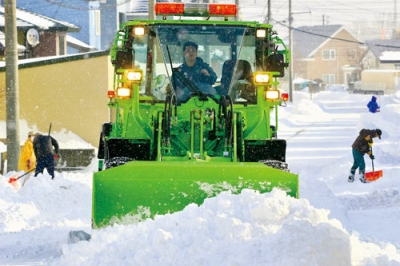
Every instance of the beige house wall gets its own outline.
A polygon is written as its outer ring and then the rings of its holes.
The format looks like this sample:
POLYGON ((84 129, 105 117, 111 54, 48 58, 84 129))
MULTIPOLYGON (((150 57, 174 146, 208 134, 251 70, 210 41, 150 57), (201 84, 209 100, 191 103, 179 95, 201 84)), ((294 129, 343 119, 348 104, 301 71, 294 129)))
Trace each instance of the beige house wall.
POLYGON ((386 70, 396 70, 396 67, 394 63, 379 63, 379 69, 386 70))
POLYGON ((386 92, 387 94, 397 92, 400 88, 400 70, 388 70, 380 69, 378 70, 364 70, 361 75, 361 81, 367 83, 384 83, 386 87, 386 92))
MULTIPOLYGON (((19 67, 19 99, 20 119, 25 119, 30 127, 36 127, 40 132, 47 133, 50 123, 52 123, 52 131, 59 131, 63 129, 73 132, 97 148, 102 123, 109 121, 107 90, 112 87, 113 74, 109 56, 103 52, 101 53, 89 53, 85 55, 67 57, 57 60, 45 60, 40 63, 21 65, 19 67)), ((0 67, 0 120, 6 121, 5 88, 5 69, 0 67)))
POLYGON ((369 50, 366 54, 364 58, 362 60, 362 64, 364 69, 379 69, 379 61, 377 57, 369 50))

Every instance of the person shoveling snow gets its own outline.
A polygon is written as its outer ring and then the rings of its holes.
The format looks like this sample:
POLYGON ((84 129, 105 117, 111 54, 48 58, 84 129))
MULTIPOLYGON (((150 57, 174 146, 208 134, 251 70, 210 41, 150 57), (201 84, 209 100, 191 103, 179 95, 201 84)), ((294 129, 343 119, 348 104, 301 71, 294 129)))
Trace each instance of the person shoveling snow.
MULTIPOLYGON (((24 185, 26 181, 30 178, 31 174, 28 174, 35 170, 36 164, 36 157, 34 152, 33 143, 36 133, 32 131, 28 132, 28 138, 21 149, 18 165, 18 170, 23 170, 26 174, 24 174, 25 177, 22 182, 22 185, 24 185)), ((18 177, 19 178, 23 176, 18 177)))
POLYGON ((372 153, 373 138, 379 137, 381 140, 382 131, 379 129, 370 130, 368 129, 363 129, 359 132, 359 136, 356 139, 352 145, 352 150, 354 162, 350 170, 350 174, 348 178, 348 182, 354 182, 354 178, 357 168, 359 168, 359 178, 361 182, 365 183, 369 182, 365 178, 365 165, 364 154, 368 154, 372 160, 376 159, 372 153))

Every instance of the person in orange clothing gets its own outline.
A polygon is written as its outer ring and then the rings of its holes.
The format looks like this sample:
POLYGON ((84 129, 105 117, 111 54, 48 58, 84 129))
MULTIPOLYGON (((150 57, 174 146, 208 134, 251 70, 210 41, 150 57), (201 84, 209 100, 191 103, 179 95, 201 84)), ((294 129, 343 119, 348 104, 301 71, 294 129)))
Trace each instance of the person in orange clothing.
MULTIPOLYGON (((21 149, 19 159, 18 166, 18 170, 21 170, 25 172, 30 172, 34 170, 36 166, 36 158, 33 147, 33 141, 35 137, 35 133, 31 131, 28 134, 28 138, 21 149)), ((27 174, 24 179, 22 183, 23 186, 32 174, 27 174)))

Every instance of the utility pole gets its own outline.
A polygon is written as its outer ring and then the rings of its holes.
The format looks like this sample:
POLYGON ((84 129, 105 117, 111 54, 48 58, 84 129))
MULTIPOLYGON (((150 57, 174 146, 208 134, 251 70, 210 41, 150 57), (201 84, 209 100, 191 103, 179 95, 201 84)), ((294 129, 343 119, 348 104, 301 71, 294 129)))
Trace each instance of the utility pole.
POLYGON ((155 0, 149 0, 148 3, 148 18, 154 20, 156 18, 154 10, 155 0))
POLYGON ((394 28, 397 33, 397 0, 394 0, 394 28))
POLYGON ((293 18, 292 17, 292 5, 291 0, 289 0, 289 49, 290 53, 289 68, 289 101, 292 102, 293 102, 293 49, 292 23, 293 18))
POLYGON ((271 19, 271 0, 268 0, 268 23, 270 23, 271 19))
POLYGON ((7 157, 7 171, 17 171, 20 145, 19 126, 19 98, 18 75, 18 63, 17 40, 16 8, 16 0, 5 0, 4 4, 5 16, 5 40, 6 44, 5 51, 6 75, 6 125, 7 157))
POLYGON ((239 10, 240 10, 239 4, 239 0, 235 0, 235 3, 237 7, 237 12, 236 19, 235 20, 239 21, 240 19, 240 14, 239 10))

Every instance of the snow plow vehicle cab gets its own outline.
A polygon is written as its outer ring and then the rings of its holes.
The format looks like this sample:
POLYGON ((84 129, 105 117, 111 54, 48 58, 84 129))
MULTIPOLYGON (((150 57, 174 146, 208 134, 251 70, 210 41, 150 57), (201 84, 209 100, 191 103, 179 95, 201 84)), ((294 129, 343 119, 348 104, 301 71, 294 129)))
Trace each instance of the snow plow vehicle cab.
POLYGON ((275 188, 283 189, 289 196, 298 197, 298 176, 289 172, 286 162, 286 141, 278 138, 278 107, 284 104, 289 95, 280 92, 278 78, 284 77, 284 69, 288 66, 289 52, 270 24, 229 20, 236 16, 237 9, 235 4, 209 4, 155 3, 155 12, 159 19, 128 21, 121 25, 111 49, 111 62, 114 67, 114 86, 108 90, 110 117, 110 122, 104 123, 101 131, 98 153, 99 171, 94 173, 93 180, 92 227, 99 228, 117 223, 134 223, 149 218, 182 210, 189 204, 202 204, 206 198, 215 196, 223 190, 238 194, 244 189, 253 189, 265 194, 275 188), (188 41, 197 44, 197 56, 212 68, 217 77, 215 84, 204 83, 193 80, 180 67, 184 61, 183 48, 188 41))

